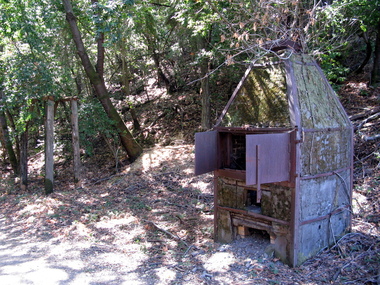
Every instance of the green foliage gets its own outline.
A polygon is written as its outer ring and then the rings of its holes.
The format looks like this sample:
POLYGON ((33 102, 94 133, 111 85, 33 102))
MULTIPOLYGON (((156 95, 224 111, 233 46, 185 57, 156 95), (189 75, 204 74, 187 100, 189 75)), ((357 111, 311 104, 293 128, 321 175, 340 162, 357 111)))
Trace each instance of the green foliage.
POLYGON ((24 131, 28 122, 34 121, 29 131, 37 130, 36 126, 43 124, 43 111, 41 110, 42 98, 49 96, 59 98, 65 95, 63 89, 68 90, 72 89, 67 81, 68 67, 62 56, 56 56, 62 54, 61 40, 57 36, 61 31, 60 27, 63 21, 56 9, 57 1, 36 0, 30 1, 17 0, 12 2, 0 1, 0 19, 3 29, 0 29, 2 51, 0 55, 1 74, 0 83, 4 93, 4 107, 13 117, 16 134, 12 133, 13 138, 24 131))
POLYGON ((52 96, 57 95, 57 87, 54 81, 54 76, 48 62, 44 61, 43 59, 34 57, 33 54, 27 54, 16 53, 13 57, 6 59, 4 63, 6 67, 7 78, 4 84, 8 103, 14 103, 22 101, 26 99, 40 98, 41 96, 52 96))
POLYGON ((85 150, 87 155, 92 156, 94 149, 94 145, 97 141, 99 135, 104 135, 108 138, 114 138, 116 141, 118 138, 116 130, 114 127, 114 121, 109 118, 105 113, 103 108, 98 101, 89 99, 81 103, 78 110, 79 116, 79 121, 80 139, 81 145, 85 150))
POLYGON ((321 62, 320 64, 328 80, 334 83, 341 83, 345 81, 348 74, 350 70, 341 63, 341 56, 342 56, 340 52, 334 51, 336 52, 329 52, 321 55, 321 62))
MULTIPOLYGON (((336 8, 337 7, 341 7, 342 13, 345 17, 350 18, 357 22, 363 32, 367 32, 376 29, 379 20, 380 14, 380 8, 379 10, 380 0, 342 0, 340 1, 334 1, 332 7, 336 8)), ((342 26, 345 23, 341 23, 342 26)))
MULTIPOLYGON (((101 34, 105 36, 106 57, 104 75, 105 84, 113 89, 123 78, 135 85, 132 80, 143 82, 142 77, 153 74, 159 67, 176 89, 199 88, 199 80, 204 74, 200 67, 208 67, 211 71, 209 75, 212 96, 211 103, 220 106, 227 96, 219 87, 222 83, 226 94, 230 92, 234 82, 238 81, 246 64, 271 52, 263 43, 288 38, 301 42, 306 52, 316 54, 329 80, 340 84, 350 71, 342 64, 347 44, 363 33, 373 36, 380 14, 379 8, 380 0, 348 0, 332 1, 330 6, 324 1, 270 1, 248 0, 234 1, 192 0, 173 1, 119 0, 100 0, 94 4, 88 0, 79 0, 72 3, 87 51, 93 63, 97 60, 96 56, 97 48, 95 38, 101 34), (127 65, 128 73, 121 68, 122 63, 127 65), (196 82, 189 86, 189 82, 196 82)), ((2 108, 7 110, 14 116, 17 130, 14 137, 24 130, 26 123, 35 120, 37 125, 42 125, 43 113, 43 98, 47 96, 64 97, 79 97, 81 142, 90 155, 96 137, 101 134, 116 139, 112 122, 105 114, 101 105, 93 101, 93 92, 85 76, 72 43, 65 19, 63 6, 61 0, 16 0, 12 1, 0 0, 0 84, 5 96, 2 108), (34 103, 37 107, 31 108, 34 103)), ((58 108, 56 117, 59 123, 67 122, 68 113, 62 112, 62 108, 58 108)), ((65 128, 59 127, 58 132, 66 132, 65 128)))
MULTIPOLYGON (((354 43, 358 43, 358 38, 363 37, 374 40, 376 29, 380 16, 380 10, 378 9, 380 1, 364 0, 343 0, 339 1, 335 1, 330 5, 326 5, 319 7, 316 11, 316 21, 311 30, 310 41, 309 45, 311 50, 321 59, 321 64, 329 80, 335 83, 339 83, 343 82, 350 71, 348 67, 344 65, 344 59, 350 57, 349 52, 361 52, 359 51, 348 51, 348 47, 354 43)), ((365 53, 365 47, 363 47, 362 52, 365 53)))
POLYGON ((87 7, 87 16, 92 23, 91 27, 95 28, 96 35, 103 33, 107 35, 107 39, 104 45, 106 47, 108 47, 116 42, 120 41, 122 34, 120 34, 120 28, 124 23, 129 16, 129 10, 134 1, 130 0, 120 0, 118 1, 99 1, 92 4, 91 6, 87 7))

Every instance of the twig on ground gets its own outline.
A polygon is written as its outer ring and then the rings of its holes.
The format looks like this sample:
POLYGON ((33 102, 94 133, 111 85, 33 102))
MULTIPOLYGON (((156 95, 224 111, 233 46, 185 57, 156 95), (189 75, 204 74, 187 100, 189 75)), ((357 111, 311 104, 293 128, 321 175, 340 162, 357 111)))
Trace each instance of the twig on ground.
POLYGON ((356 156, 355 155, 357 162, 356 160, 355 164, 358 163, 363 163, 363 161, 364 161, 376 153, 373 152, 368 155, 360 159, 356 156))
POLYGON ((378 134, 371 136, 367 136, 365 135, 362 137, 364 141, 370 141, 380 139, 380 134, 378 134))
POLYGON ((115 174, 110 176, 102 178, 101 178, 97 180, 90 184, 90 186, 98 184, 101 182, 108 180, 109 180, 114 177, 117 176, 122 176, 119 174, 115 174))
POLYGON ((356 128, 358 132, 358 133, 364 141, 369 141, 376 140, 380 138, 380 134, 375 134, 377 135, 370 136, 363 134, 361 130, 364 125, 368 122, 372 120, 377 119, 379 116, 380 118, 380 112, 378 112, 368 117, 360 122, 356 128))
POLYGON ((166 202, 167 205, 170 205, 175 206, 180 208, 183 207, 181 208, 186 208, 189 206, 185 205, 182 205, 175 203, 166 202))
POLYGON ((160 231, 161 231, 169 236, 174 239, 181 242, 187 246, 189 245, 179 237, 160 227, 156 224, 154 222, 145 220, 146 222, 151 224, 152 225, 160 231))
POLYGON ((190 245, 187 249, 183 255, 184 256, 186 256, 189 251, 194 247, 194 245, 190 245))
POLYGON ((107 177, 97 180, 90 185, 95 185, 100 183, 101 182, 111 179, 113 176, 114 175, 107 177))
POLYGON ((377 108, 371 109, 370 110, 366 109, 365 110, 365 111, 358 114, 357 114, 350 116, 350 120, 352 121, 360 119, 368 116, 372 114, 377 113, 380 109, 378 106, 377 108))
POLYGON ((360 258, 369 251, 371 250, 371 246, 367 251, 363 252, 352 259, 343 266, 336 272, 331 280, 331 281, 335 281, 336 280, 343 270, 343 269, 347 267, 356 260, 358 260, 360 258))
POLYGON ((379 112, 377 113, 376 113, 372 115, 361 121, 361 122, 357 127, 358 130, 360 131, 360 130, 363 126, 365 124, 369 121, 373 120, 380 116, 380 112, 379 112))

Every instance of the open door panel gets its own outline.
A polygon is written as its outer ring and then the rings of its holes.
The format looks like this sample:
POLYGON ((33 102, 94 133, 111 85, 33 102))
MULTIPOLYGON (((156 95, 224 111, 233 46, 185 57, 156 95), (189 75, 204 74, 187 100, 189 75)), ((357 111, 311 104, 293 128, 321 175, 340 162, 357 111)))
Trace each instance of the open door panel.
POLYGON ((246 185, 253 185, 276 182, 289 181, 290 175, 290 133, 276 133, 274 134, 262 134, 246 135, 246 185))
POLYGON ((207 132, 201 132, 195 134, 195 175, 198 175, 213 171, 217 169, 217 163, 218 159, 217 154, 217 145, 218 131, 211 131, 207 132))

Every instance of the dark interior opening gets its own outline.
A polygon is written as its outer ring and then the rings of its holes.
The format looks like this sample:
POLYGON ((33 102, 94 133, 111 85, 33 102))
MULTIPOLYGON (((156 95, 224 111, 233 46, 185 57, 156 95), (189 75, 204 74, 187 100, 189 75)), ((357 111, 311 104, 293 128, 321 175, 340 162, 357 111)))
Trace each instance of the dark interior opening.
POLYGON ((255 190, 247 190, 247 195, 246 206, 248 211, 256 213, 261 214, 261 203, 257 203, 257 191, 255 190))
POLYGON ((222 158, 221 156, 222 164, 222 168, 237 170, 246 170, 246 138, 245 134, 240 134, 222 133, 220 134, 221 142, 221 150, 222 158))
POLYGON ((264 230, 257 229, 251 228, 249 228, 249 232, 250 236, 251 236, 256 239, 260 239, 265 240, 270 242, 270 236, 268 232, 264 230))
POLYGON ((254 240, 256 245, 260 245, 264 247, 264 248, 270 244, 271 242, 271 238, 269 233, 265 230, 248 227, 245 227, 245 229, 240 236, 241 237, 246 238, 250 238, 254 240))

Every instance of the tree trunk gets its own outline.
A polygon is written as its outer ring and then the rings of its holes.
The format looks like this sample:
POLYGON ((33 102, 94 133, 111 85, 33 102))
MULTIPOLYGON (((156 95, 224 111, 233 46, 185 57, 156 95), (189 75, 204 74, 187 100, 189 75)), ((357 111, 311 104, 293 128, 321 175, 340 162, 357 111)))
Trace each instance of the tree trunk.
POLYGON ((75 44, 83 66, 88 77, 95 91, 97 97, 107 114, 115 123, 120 139, 121 143, 126 151, 131 161, 133 161, 143 152, 142 148, 133 137, 124 123, 111 101, 102 76, 103 67, 102 62, 104 59, 104 48, 100 46, 99 42, 103 40, 102 38, 98 38, 98 61, 95 70, 84 47, 81 35, 77 25, 70 0, 62 0, 66 11, 66 19, 69 24, 75 44))
POLYGON ((27 122, 25 131, 23 131, 20 137, 20 183, 21 189, 22 191, 26 191, 28 186, 28 136, 29 130, 28 132, 29 127, 27 122))
MULTIPOLYGON (((2 135, 4 142, 4 147, 7 151, 11 166, 15 176, 19 176, 19 166, 17 158, 15 153, 13 149, 12 142, 9 135, 7 123, 4 111, 0 110, 0 124, 2 135)), ((3 93, 0 89, 0 101, 1 101, 3 97, 3 93)))
MULTIPOLYGON (((201 63, 200 65, 202 81, 201 79, 201 87, 200 91, 201 99, 202 110, 201 115, 201 126, 203 130, 209 130, 211 127, 211 110, 210 99, 209 76, 208 77, 209 70, 209 61, 207 58, 203 58, 201 63)), ((199 50, 208 48, 207 47, 207 39, 204 37, 199 37, 198 42, 198 48, 199 50)))
POLYGON ((127 62, 123 53, 122 58, 122 76, 121 81, 122 79, 124 98, 125 98, 130 95, 130 81, 133 77, 131 73, 127 62))
POLYGON ((5 162, 7 157, 7 150, 5 146, 6 145, 5 140, 3 134, 2 128, 0 125, 0 143, 2 147, 3 151, 2 149, 2 158, 3 162, 5 162))
POLYGON ((134 108, 130 108, 130 112, 133 122, 133 127, 134 131, 140 131, 141 129, 140 123, 139 123, 137 115, 134 108))
POLYGON ((210 101, 209 82, 209 78, 207 75, 209 71, 208 62, 206 62, 201 64, 201 70, 202 76, 206 76, 201 80, 201 89, 200 91, 202 108, 201 117, 201 126, 203 130, 207 130, 211 129, 211 108, 210 101))
MULTIPOLYGON (((28 151, 29 131, 29 127, 31 123, 30 119, 26 121, 25 126, 25 130, 21 133, 20 138, 20 182, 20 186, 22 191, 26 191, 28 186, 28 151)), ((33 112, 35 105, 38 101, 34 99, 28 109, 29 114, 33 113, 33 112)))
POLYGON ((166 76, 161 67, 160 60, 160 55, 155 52, 153 46, 152 48, 152 57, 156 67, 158 75, 158 81, 160 86, 162 82, 163 82, 168 93, 170 93, 170 82, 168 78, 166 76))
POLYGON ((371 42, 367 33, 366 31, 364 34, 363 32, 363 38, 366 44, 366 56, 361 65, 353 72, 358 74, 362 72, 364 68, 370 60, 372 55, 372 47, 371 42))
POLYGON ((71 117, 72 133, 73 155, 73 165, 74 179, 74 183, 78 183, 81 179, 81 168, 80 153, 79 136, 78 115, 77 99, 72 99, 71 102, 71 117))
MULTIPOLYGON (((6 110, 5 113, 6 119, 7 119, 9 123, 9 127, 13 132, 13 133, 17 134, 16 126, 12 115, 9 110, 6 110)), ((20 159, 20 145, 19 136, 16 135, 15 138, 15 155, 18 162, 20 159)))
POLYGON ((372 70, 371 75, 370 85, 374 85, 380 83, 380 20, 379 20, 377 28, 377 33, 375 45, 374 56, 374 61, 372 70))
POLYGON ((46 122, 45 133, 46 131, 45 138, 45 194, 47 195, 53 192, 54 178, 54 101, 48 98, 46 105, 46 122))

